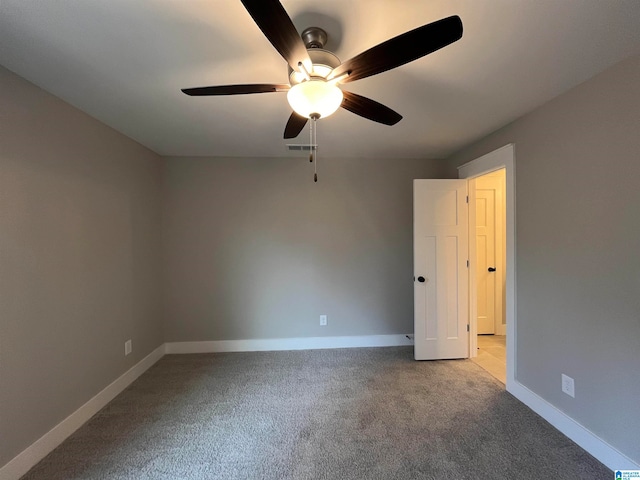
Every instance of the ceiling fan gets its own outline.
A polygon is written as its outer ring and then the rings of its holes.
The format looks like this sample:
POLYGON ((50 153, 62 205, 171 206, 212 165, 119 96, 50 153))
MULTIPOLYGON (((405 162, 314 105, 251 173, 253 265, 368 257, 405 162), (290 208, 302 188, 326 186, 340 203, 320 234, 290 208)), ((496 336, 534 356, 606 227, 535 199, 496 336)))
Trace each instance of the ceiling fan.
POLYGON ((375 75, 413 61, 459 40, 462 36, 462 22, 458 16, 452 16, 419 27, 377 45, 342 63, 332 52, 323 49, 327 39, 326 32, 318 27, 307 28, 300 36, 286 11, 278 0, 241 0, 244 6, 263 33, 289 65, 289 84, 246 84, 213 86, 182 89, 185 94, 192 96, 210 96, 281 92, 286 92, 293 111, 285 127, 284 139, 293 138, 299 135, 309 119, 316 120, 331 114, 341 107, 367 119, 386 125, 393 125, 401 120, 402 116, 388 107, 366 97, 340 89, 338 85, 375 75))

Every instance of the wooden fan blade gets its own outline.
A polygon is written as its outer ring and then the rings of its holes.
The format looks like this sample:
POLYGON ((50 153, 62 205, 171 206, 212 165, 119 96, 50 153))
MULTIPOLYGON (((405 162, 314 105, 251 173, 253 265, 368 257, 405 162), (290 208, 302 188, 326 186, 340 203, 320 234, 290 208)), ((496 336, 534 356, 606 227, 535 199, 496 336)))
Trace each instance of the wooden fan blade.
POLYGON ((284 139, 288 139, 297 137, 305 126, 307 124, 308 118, 302 116, 297 113, 293 111, 287 122, 284 133, 284 139))
POLYGON ((346 61, 332 71, 328 77, 329 80, 348 73, 349 75, 340 81, 342 84, 381 73, 413 61, 448 45, 460 39, 463 31, 462 22, 458 16, 452 16, 415 29, 388 40, 346 61))
POLYGON ((343 99, 341 107, 353 113, 373 121, 387 125, 394 125, 400 121, 403 117, 393 110, 388 107, 373 100, 351 92, 343 91, 343 99))
POLYGON ((309 72, 312 70, 312 63, 305 46, 291 19, 281 4, 278 0, 241 0, 246 9, 260 29, 275 48, 294 70, 299 71, 298 62, 302 62, 309 72))
POLYGON ((213 96, 228 95, 251 94, 258 93, 281 92, 287 92, 290 88, 290 84, 245 84, 243 85, 227 85, 191 88, 182 89, 181 91, 186 94, 192 96, 213 96))

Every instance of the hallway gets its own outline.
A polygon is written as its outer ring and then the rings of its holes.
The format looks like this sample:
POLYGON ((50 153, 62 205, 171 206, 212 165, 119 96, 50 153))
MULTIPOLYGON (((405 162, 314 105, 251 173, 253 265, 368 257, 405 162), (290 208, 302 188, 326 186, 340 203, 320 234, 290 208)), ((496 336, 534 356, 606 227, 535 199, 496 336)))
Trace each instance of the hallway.
POLYGON ((473 361, 486 370, 493 376, 506 385, 506 336, 498 335, 478 335, 477 339, 478 345, 478 356, 472 359, 473 361))

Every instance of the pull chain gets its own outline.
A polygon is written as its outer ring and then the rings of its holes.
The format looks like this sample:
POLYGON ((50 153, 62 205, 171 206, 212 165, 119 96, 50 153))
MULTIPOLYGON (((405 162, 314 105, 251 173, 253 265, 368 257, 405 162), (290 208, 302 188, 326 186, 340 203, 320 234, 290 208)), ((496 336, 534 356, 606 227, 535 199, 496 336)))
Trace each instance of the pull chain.
POLYGON ((313 149, 315 147, 315 150, 313 150, 315 162, 314 163, 314 182, 318 182, 317 171, 317 165, 318 161, 317 154, 317 119, 315 116, 313 119, 313 143, 311 148, 313 149))
POLYGON ((317 121, 320 116, 317 114, 311 114, 310 119, 311 119, 310 126, 310 130, 309 151, 310 149, 309 158, 310 162, 314 163, 314 182, 317 182, 317 132, 317 121))
POLYGON ((309 142, 309 161, 313 163, 313 146, 312 148, 313 142, 313 122, 309 122, 309 135, 310 133, 309 142))

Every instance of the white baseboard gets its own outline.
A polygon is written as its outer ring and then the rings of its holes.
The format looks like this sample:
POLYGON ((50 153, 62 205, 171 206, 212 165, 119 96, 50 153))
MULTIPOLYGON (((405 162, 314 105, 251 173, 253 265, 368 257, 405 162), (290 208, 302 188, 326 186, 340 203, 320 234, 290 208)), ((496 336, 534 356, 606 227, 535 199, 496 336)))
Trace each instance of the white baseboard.
POLYGON ((393 335, 350 336, 334 337, 314 337, 271 339, 259 339, 237 340, 178 342, 166 343, 166 354, 174 354, 206 353, 229 352, 258 351, 303 350, 341 348, 376 347, 413 345, 413 340, 402 334, 393 335))
POLYGON ((595 434, 517 381, 513 381, 507 390, 518 399, 542 417, 558 430, 569 438, 605 465, 612 470, 640 470, 640 465, 610 445, 595 434))
POLYGON ((165 353, 165 345, 163 344, 156 349, 105 388, 43 436, 0 469, 0 480, 17 480, 66 439, 127 387, 161 358, 165 353))

